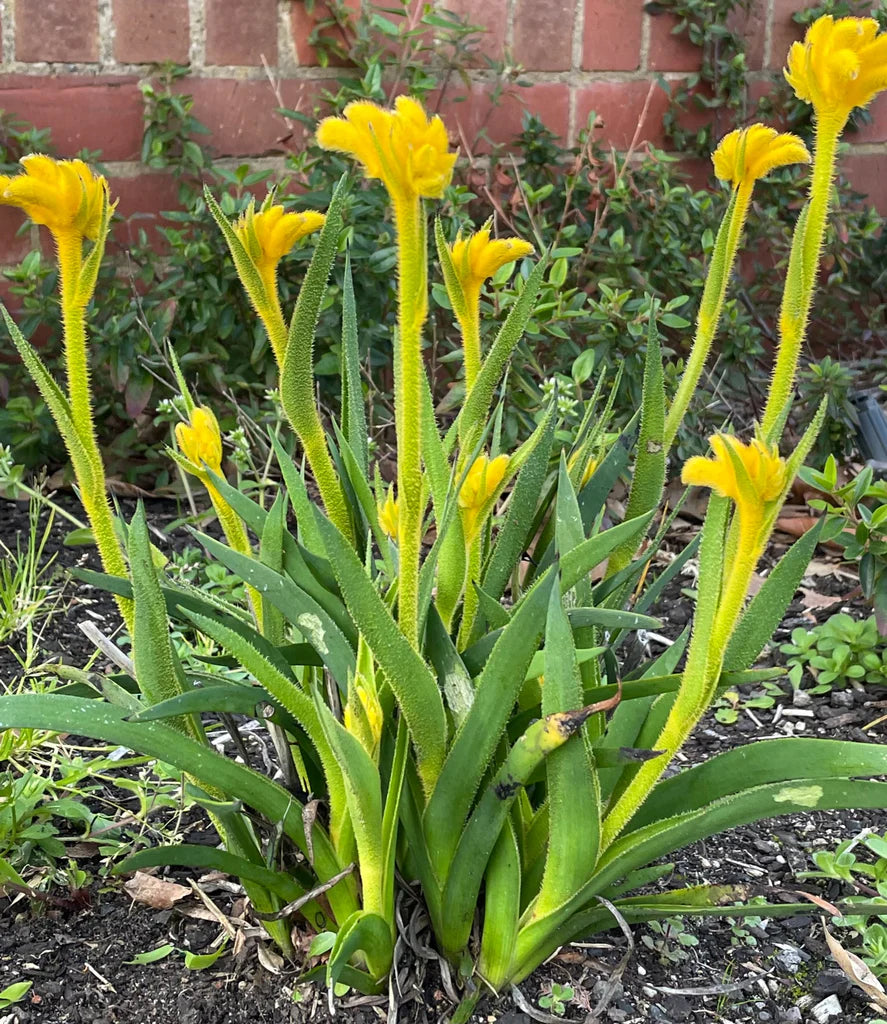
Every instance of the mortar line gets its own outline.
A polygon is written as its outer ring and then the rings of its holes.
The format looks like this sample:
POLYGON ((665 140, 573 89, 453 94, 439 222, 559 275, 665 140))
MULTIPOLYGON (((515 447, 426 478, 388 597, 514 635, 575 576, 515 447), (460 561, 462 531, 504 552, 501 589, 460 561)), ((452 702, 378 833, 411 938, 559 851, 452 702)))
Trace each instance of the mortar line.
POLYGON ((649 71, 649 56, 651 44, 652 32, 652 17, 649 13, 645 12, 642 20, 639 59, 639 71, 646 73, 649 71))
POLYGON ((770 69, 772 62, 773 33, 775 17, 775 0, 765 0, 766 4, 766 10, 764 24, 764 35, 763 60, 764 68, 770 69))
POLYGON ((188 0, 189 28, 189 60, 192 70, 198 70, 203 74, 206 63, 205 1, 206 0, 188 0))
POLYGON ((0 28, 2 32, 3 43, 2 50, 2 58, 4 66, 15 63, 15 0, 1 0, 0 5, 0 28))
POLYGON ((98 48, 99 70, 103 72, 113 69, 114 63, 113 45, 115 37, 115 32, 112 5, 112 0, 98 0, 98 48))

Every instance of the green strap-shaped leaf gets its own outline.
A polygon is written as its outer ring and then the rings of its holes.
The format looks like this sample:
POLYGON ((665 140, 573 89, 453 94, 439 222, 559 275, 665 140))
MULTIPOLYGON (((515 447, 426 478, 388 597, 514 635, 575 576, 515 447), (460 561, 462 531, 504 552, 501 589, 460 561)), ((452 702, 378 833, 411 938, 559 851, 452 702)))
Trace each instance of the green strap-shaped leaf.
POLYGON ((346 250, 342 306, 341 412, 344 435, 365 478, 368 472, 368 432, 363 392, 361 383, 356 304, 355 300, 351 267, 350 250, 346 250))
POLYGON ((208 536, 194 531, 195 536, 210 554, 265 597, 281 611, 289 622, 296 626, 321 657, 340 687, 345 687, 350 674, 354 672, 356 661, 354 650, 337 625, 316 601, 287 577, 273 571, 256 559, 239 553, 208 536))
POLYGON ((455 737, 425 812, 424 823, 429 851, 439 877, 445 879, 465 821, 484 773, 503 737, 510 713, 520 690, 528 667, 542 637, 550 594, 557 587, 557 577, 551 572, 540 584, 501 633, 492 650, 478 681, 474 701, 455 737))
POLYGON ((390 909, 384 905, 384 869, 382 843, 382 794, 379 770, 360 740, 336 720, 317 694, 315 694, 316 713, 329 745, 339 764, 357 848, 364 908, 372 913, 393 915, 393 901, 390 909))
MULTIPOLYGON (((549 836, 546 864, 541 888, 536 901, 536 913, 543 916, 571 895, 592 873, 598 854, 601 812, 598 786, 588 749, 581 736, 576 742, 567 744, 552 753, 545 762, 548 804, 549 836)), ((545 642, 545 681, 542 687, 542 714, 546 715, 575 710, 583 705, 583 689, 570 625, 563 608, 559 592, 556 587, 552 592, 547 614, 545 642)), ((581 531, 581 519, 576 505, 573 531, 581 531)))
MULTIPOLYGON (((661 620, 645 615, 608 608, 592 607, 568 609, 567 616, 574 631, 591 626, 597 626, 607 630, 630 629, 658 629, 661 625, 661 620)), ((471 647, 462 652, 462 660, 473 677, 478 676, 486 664, 491 652, 503 633, 501 628, 492 631, 471 647)), ((535 593, 536 584, 530 594, 535 593)))
POLYGON ((824 518, 792 545, 766 578, 762 587, 750 602, 731 637, 723 664, 727 670, 740 671, 751 666, 759 655, 781 621, 806 570, 821 535, 825 522, 824 518))
POLYGON ((814 810, 882 808, 887 800, 887 783, 831 778, 758 786, 717 801, 697 810, 651 824, 616 840, 605 852, 593 877, 561 910, 560 921, 547 920, 542 928, 530 924, 519 932, 515 962, 521 965, 538 964, 557 928, 585 906, 597 894, 631 872, 692 843, 730 828, 777 816, 814 810))
POLYGON ((531 531, 527 525, 532 522, 547 472, 554 437, 555 421, 552 411, 548 409, 544 430, 537 444, 518 474, 508 507, 505 521, 501 528, 483 573, 482 584, 484 591, 493 599, 497 601, 502 597, 511 574, 532 539, 531 531))
MULTIPOLYGON (((257 883, 287 902, 299 900, 307 891, 288 873, 272 870, 222 850, 208 846, 185 844, 156 847, 139 851, 113 866, 113 874, 126 874, 150 867, 165 866, 195 867, 210 871, 217 871, 257 883)), ((310 918, 313 926, 318 927, 317 922, 310 918)))
POLYGON ((187 714, 219 713, 226 714, 254 714, 257 704, 268 698, 264 689, 232 685, 211 685, 192 689, 178 696, 167 699, 148 707, 141 708, 131 715, 129 720, 135 722, 145 722, 166 720, 187 714))
MULTIPOLYGON (((142 693, 149 704, 153 705, 183 694, 187 689, 181 665, 173 649, 170 637, 167 611, 153 559, 144 508, 140 501, 129 528, 129 554, 134 604, 134 622, 132 644, 136 678, 142 693)), ((196 739, 203 739, 202 729, 196 715, 170 722, 174 727, 189 734, 196 739)))
POLYGON ((481 951, 477 972, 493 990, 498 992, 510 973, 516 943, 521 895, 521 868, 520 855, 514 828, 510 820, 506 820, 490 859, 485 880, 485 899, 481 951))
POLYGON ((390 928, 387 922, 377 914, 359 910, 343 924, 337 935, 326 969, 326 980, 328 987, 332 987, 338 982, 352 984, 345 972, 351 959, 360 951, 364 954, 368 970, 368 989, 357 988, 374 993, 382 989, 390 969, 393 956, 393 941, 390 928))
POLYGON ((314 339, 324 295, 338 248, 346 190, 346 176, 342 176, 334 189, 327 209, 325 222, 319 234, 315 249, 304 278, 290 324, 286 353, 280 375, 280 387, 281 401, 296 431, 300 436, 319 427, 319 418, 314 398, 314 339))
POLYGON ((880 745, 825 739, 803 738, 784 738, 759 741, 719 754, 704 763, 685 770, 657 785, 648 801, 633 818, 629 829, 635 831, 655 821, 698 808, 714 800, 729 796, 749 787, 773 783, 848 776, 863 777, 887 774, 887 749, 880 745))
POLYGON ((304 478, 284 448, 276 434, 271 433, 270 438, 275 454, 296 519, 300 539, 304 546, 314 554, 320 556, 325 550, 314 521, 313 504, 307 490, 304 478))
MULTIPOLYGON (((665 411, 665 396, 660 342, 655 316, 651 312, 647 342, 641 417, 641 426, 635 465, 625 517, 628 521, 658 508, 665 483, 666 465, 666 451, 664 441, 665 411)), ((631 539, 613 553, 608 564, 608 575, 612 575, 628 564, 637 549, 639 539, 631 539)))
MULTIPOLYGON (((287 505, 286 498, 283 492, 279 491, 275 497, 261 534, 259 556, 260 561, 275 572, 282 573, 284 560, 283 545, 287 505)), ((261 602, 262 611, 261 624, 263 635, 275 646, 281 646, 285 640, 284 616, 270 601, 262 597, 261 602)))
POLYGON ((354 551, 333 524, 318 512, 316 520, 326 547, 326 551, 353 619, 369 645, 392 690, 405 717, 417 752, 423 782, 430 787, 441 767, 446 747, 447 725, 443 702, 436 681, 420 657, 400 630, 354 551))
POLYGON ((474 686, 472 679, 438 613, 436 608, 433 604, 429 609, 426 627, 425 646, 426 654, 438 676, 438 681, 446 703, 457 727, 461 725, 474 700, 474 686))

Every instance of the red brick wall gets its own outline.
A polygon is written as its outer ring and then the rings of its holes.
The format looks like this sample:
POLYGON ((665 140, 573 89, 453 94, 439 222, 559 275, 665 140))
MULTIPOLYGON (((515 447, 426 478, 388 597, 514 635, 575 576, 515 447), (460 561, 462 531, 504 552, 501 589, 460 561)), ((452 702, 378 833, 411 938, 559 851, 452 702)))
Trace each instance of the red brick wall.
MULTIPOLYGON (((58 152, 67 156, 81 147, 101 150, 124 213, 170 207, 176 194, 171 180, 139 166, 142 104, 137 82, 155 61, 190 63, 192 74, 181 87, 195 96, 194 114, 211 129, 210 143, 219 156, 239 159, 278 153, 298 144, 288 123, 273 111, 280 103, 311 113, 321 90, 339 71, 320 68, 307 40, 313 24, 302 0, 8 0, 0 5, 2 40, 0 107, 51 131, 58 152), (277 98, 268 75, 279 81, 277 98)), ((550 128, 571 143, 593 109, 603 118, 603 137, 622 149, 633 138, 649 95, 650 100, 639 137, 663 144, 661 117, 668 99, 659 88, 649 89, 656 75, 678 82, 697 66, 699 52, 682 37, 673 35, 670 16, 645 14, 643 0, 434 0, 489 30, 478 42, 477 69, 467 90, 457 78, 439 102, 455 142, 471 152, 483 127, 495 141, 507 141, 519 126, 522 107, 540 115, 550 128), (490 73, 484 70, 483 54, 524 66, 523 80, 533 83, 494 109, 489 105, 490 73)), ((750 93, 758 96, 780 72, 789 43, 799 35, 790 15, 809 5, 805 0, 755 0, 734 26, 748 38, 750 93)), ((874 105, 875 123, 853 137, 850 153, 843 158, 843 170, 883 208, 887 208, 887 177, 880 168, 887 142, 887 96, 874 105)), ((0 263, 11 257, 22 244, 0 241, 0 263)), ((13 211, 0 211, 0 234, 7 240, 13 211)))

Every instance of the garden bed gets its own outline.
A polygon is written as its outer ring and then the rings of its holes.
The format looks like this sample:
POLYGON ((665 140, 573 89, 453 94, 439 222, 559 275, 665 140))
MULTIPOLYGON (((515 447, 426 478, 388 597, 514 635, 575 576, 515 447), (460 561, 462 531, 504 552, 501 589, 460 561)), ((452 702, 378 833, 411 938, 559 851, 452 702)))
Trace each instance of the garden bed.
MULTIPOLYGON (((170 909, 153 909, 133 902, 118 878, 92 883, 83 897, 56 889, 50 902, 0 901, 0 988, 20 980, 34 982, 24 1001, 0 1012, 0 1021, 107 1024, 207 1024, 325 1020, 329 1014, 325 993, 309 986, 293 991, 298 973, 265 954, 260 961, 239 891, 224 879, 197 880, 202 891, 233 923, 235 950, 202 970, 187 969, 182 951, 209 953, 223 928, 197 895, 182 898, 170 909), (151 965, 127 964, 133 957, 169 943, 177 950, 151 965)), ((538 1017, 559 1009, 548 997, 561 992, 564 1019, 584 1020, 606 994, 611 997, 598 1019, 617 1022, 772 1022, 829 1021, 862 1024, 876 1016, 833 964, 825 945, 818 908, 811 903, 810 913, 779 922, 688 921, 661 934, 645 926, 633 927, 634 950, 619 981, 615 975, 627 945, 618 929, 591 945, 566 947, 522 986, 524 1000, 538 1017), (540 996, 550 1007, 540 1011, 540 996)), ((810 852, 829 848, 867 828, 887 832, 887 809, 874 813, 836 812, 784 817, 698 843, 678 855, 671 885, 711 882, 747 885, 750 895, 798 901, 798 889, 831 899, 841 894, 837 887, 796 877, 812 867, 810 852)), ((792 695, 788 686, 772 708, 741 711, 735 724, 722 724, 710 712, 682 753, 691 764, 753 739, 798 734, 873 742, 883 742, 883 727, 861 728, 884 713, 885 690, 839 690, 815 697, 792 695)), ((428 943, 415 907, 404 899, 405 940, 398 948, 397 1020, 437 1022, 451 1007, 437 961, 417 955, 428 943)), ((109 634, 117 623, 116 608, 108 596, 69 582, 39 639, 43 654, 82 667, 95 649, 76 625, 87 619, 109 634)), ((844 609, 861 618, 868 610, 853 600, 813 611, 796 601, 775 638, 783 642, 795 627, 844 609)), ((349 994, 336 1001, 340 1019, 357 1022, 385 1019, 388 1001, 349 994)), ((59 568, 95 563, 92 549, 63 547, 67 526, 57 521, 45 555, 55 555, 59 568)), ((675 635, 691 617, 691 601, 676 586, 662 603, 663 635, 675 635)), ((28 531, 27 505, 0 501, 0 540, 14 548, 16 535, 28 531)), ((473 1020, 531 1020, 507 995, 498 1004, 482 1003, 473 1020)), ((155 502, 149 508, 152 523, 161 529, 181 514, 173 503, 155 502)), ((0 683, 10 681, 20 669, 11 649, 0 646, 0 683)), ((854 584, 843 577, 817 576, 819 592, 850 593, 854 584)), ((188 842, 210 841, 200 818, 193 819, 188 842)), ((86 851, 77 865, 97 877, 101 864, 86 851)), ((171 541, 180 550, 189 542, 186 532, 177 530, 171 541)), ((169 878, 188 886, 187 873, 171 872, 169 878)), ((851 945, 850 933, 840 929, 837 936, 851 945)))

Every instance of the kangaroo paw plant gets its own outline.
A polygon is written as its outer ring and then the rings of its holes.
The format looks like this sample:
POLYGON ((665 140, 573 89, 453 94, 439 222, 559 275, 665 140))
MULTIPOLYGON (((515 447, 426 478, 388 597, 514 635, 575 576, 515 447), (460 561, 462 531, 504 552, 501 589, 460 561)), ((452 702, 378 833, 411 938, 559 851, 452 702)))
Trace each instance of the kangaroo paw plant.
MULTIPOLYGON (((279 364, 281 404, 302 455, 271 437, 281 483, 273 502, 259 503, 223 476, 223 446, 214 414, 194 399, 175 364, 185 413, 171 457, 206 487, 227 541, 196 533, 209 555, 246 584, 244 605, 208 595, 163 575, 141 510, 126 527, 111 521, 92 424, 84 324, 110 215, 106 184, 81 164, 26 157, 25 174, 0 182, 0 196, 50 228, 58 244, 68 372, 67 393, 5 318, 65 437, 107 572, 79 574, 117 595, 133 639, 133 673, 108 678, 99 693, 80 683, 53 694, 0 697, 0 727, 58 730, 121 744, 177 767, 219 831, 219 847, 180 846, 139 851, 122 869, 179 863, 238 875, 270 937, 289 954, 294 916, 336 936, 326 962, 311 975, 372 993, 385 990, 396 946, 395 889, 403 878, 421 892, 439 949, 464 987, 463 1019, 480 994, 518 984, 562 944, 621 924, 695 915, 741 916, 742 886, 661 886, 672 851, 732 826, 807 809, 884 807, 887 752, 875 745, 800 738, 754 742, 666 776, 666 770, 706 710, 726 687, 779 674, 751 667, 782 617, 820 535, 819 526, 795 543, 748 602, 749 586, 790 486, 818 434, 822 409, 800 439, 782 439, 816 282, 839 136, 850 111, 887 87, 887 40, 868 19, 822 17, 791 50, 786 77, 817 114, 813 157, 799 139, 759 124, 727 135, 714 154, 715 172, 731 189, 699 307, 695 337, 676 396, 667 402, 656 326, 648 337, 642 408, 628 430, 613 441, 602 379, 589 399, 577 441, 565 450, 557 430, 557 395, 531 435, 513 451, 501 450, 502 383, 547 274, 548 257, 520 239, 493 239, 489 222, 474 234, 449 239, 425 205, 444 198, 455 163, 443 122, 403 95, 389 111, 361 101, 319 125, 318 143, 353 157, 368 186, 387 189, 397 235, 398 307, 393 337, 397 481, 386 490, 370 457, 351 274, 345 220, 356 186, 343 178, 325 212, 287 212, 271 198, 231 222, 209 192, 206 198, 279 364), (711 438, 711 455, 684 464, 682 481, 711 491, 702 533, 652 581, 647 572, 670 523, 661 506, 668 454, 713 344, 757 179, 782 165, 812 161, 810 196, 795 225, 773 371, 761 423, 711 438), (423 341, 428 310, 429 234, 464 347, 465 400, 446 430, 436 419, 423 341), (658 626, 649 610, 691 557, 699 560, 695 621, 663 655, 632 662, 631 631, 658 626), (280 782, 220 754, 205 738, 209 721, 237 713, 265 723, 280 759, 280 782), (320 309, 332 302, 341 307, 341 403, 338 421, 324 423, 314 395, 313 344, 320 309), (486 331, 479 302, 487 278, 514 262, 523 286, 498 331, 486 331), (277 292, 277 266, 297 241, 312 234, 316 246, 294 309, 285 314, 277 292), (212 673, 170 640, 173 627, 202 634, 222 653, 212 673), (604 516, 607 494, 633 465, 625 519, 613 526, 604 516), (344 286, 328 285, 335 261, 344 261, 344 286)), ((748 913, 795 914, 797 906, 775 903, 748 913)))

